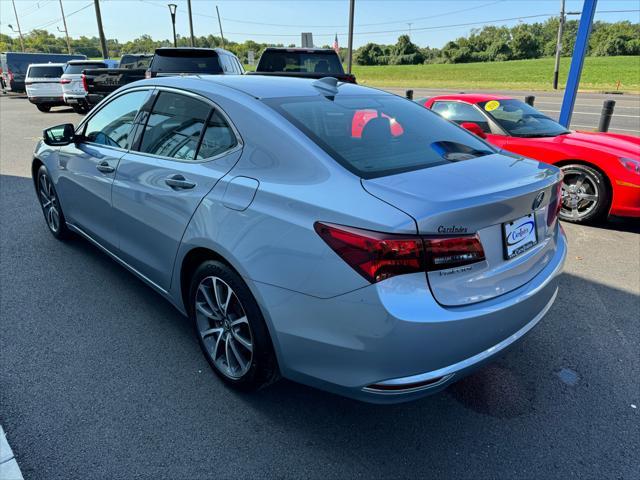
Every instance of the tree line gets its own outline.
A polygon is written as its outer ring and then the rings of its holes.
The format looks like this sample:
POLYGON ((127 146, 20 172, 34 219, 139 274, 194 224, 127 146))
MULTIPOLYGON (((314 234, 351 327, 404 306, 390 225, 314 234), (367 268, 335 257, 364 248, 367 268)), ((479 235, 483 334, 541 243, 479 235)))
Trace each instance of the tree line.
MULTIPOLYGON (((522 24, 512 27, 488 25, 471 31, 468 35, 448 42, 441 48, 421 47, 413 43, 408 35, 401 35, 394 45, 368 43, 354 51, 354 62, 361 65, 392 65, 434 63, 460 63, 498 61, 536 58, 555 55, 559 17, 555 17, 540 23, 522 24)), ((595 56, 640 55, 640 24, 624 21, 612 23, 598 21, 593 24, 588 53, 595 56)), ((256 60, 267 46, 286 46, 282 44, 261 43, 250 40, 239 42, 222 41, 220 37, 213 35, 195 37, 195 46, 212 48, 223 46, 238 56, 242 61, 247 62, 249 51, 254 51, 256 60)), ((114 39, 108 39, 107 44, 110 56, 116 58, 127 53, 152 53, 156 48, 173 46, 173 42, 169 40, 156 40, 146 34, 125 43, 114 39)), ((33 30, 24 36, 25 51, 33 52, 67 53, 67 45, 64 37, 57 36, 45 30, 33 30)), ((90 57, 101 57, 99 37, 82 37, 70 39, 71 51, 90 57)), ((579 22, 571 19, 565 23, 562 44, 563 55, 568 56, 572 54, 579 22)), ((19 40, 0 33, 0 51, 20 51, 19 40)), ((177 36, 177 46, 190 46, 189 37, 177 36)), ((340 48, 340 55, 344 59, 347 53, 345 48, 340 48)))

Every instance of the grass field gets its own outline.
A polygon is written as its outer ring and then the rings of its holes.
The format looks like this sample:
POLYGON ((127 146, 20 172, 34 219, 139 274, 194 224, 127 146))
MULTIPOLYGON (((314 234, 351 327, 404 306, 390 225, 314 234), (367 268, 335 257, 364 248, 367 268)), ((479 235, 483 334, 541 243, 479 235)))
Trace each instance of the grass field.
MULTIPOLYGON (((395 66, 364 66, 354 65, 353 71, 360 84, 383 87, 477 89, 516 90, 552 90, 552 83, 554 63, 553 57, 529 60, 460 64, 438 64, 395 66)), ((580 85, 580 91, 610 91, 616 89, 616 83, 620 80, 620 90, 626 92, 640 93, 640 57, 622 56, 618 57, 586 57, 580 85)), ((570 64, 571 58, 563 58, 561 62, 560 77, 561 87, 564 87, 570 64)))

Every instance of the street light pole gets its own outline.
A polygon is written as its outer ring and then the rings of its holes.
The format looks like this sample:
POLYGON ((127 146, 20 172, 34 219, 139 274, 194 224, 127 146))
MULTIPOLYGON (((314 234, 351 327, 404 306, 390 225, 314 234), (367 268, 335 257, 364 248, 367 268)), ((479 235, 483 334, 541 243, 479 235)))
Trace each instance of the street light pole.
POLYGON ((191 0, 187 0, 188 12, 189 21, 190 35, 190 40, 191 48, 195 46, 193 29, 192 12, 191 4, 191 0))
POLYGON ((24 42, 18 17, 15 2, 15 0, 12 0, 13 7, 18 31, 20 40, 21 49, 23 52, 25 51, 24 46, 24 42))
POLYGON ((553 86, 554 90, 558 90, 558 83, 560 60, 562 47, 562 43, 563 29, 565 21, 565 0, 561 0, 561 8, 559 20, 558 34, 557 41, 555 57, 554 75, 553 82, 553 86))
POLYGON ((347 73, 351 75, 352 69, 353 44, 353 36, 354 16, 355 0, 350 0, 349 19, 349 25, 348 48, 348 54, 347 73))
POLYGON ((68 52, 70 55, 71 53, 71 49, 70 40, 67 27, 65 15, 63 7, 62 0, 59 0, 64 28, 65 33, 68 52))
POLYGON ((177 6, 176 4, 168 4, 168 7, 170 11, 171 19, 172 23, 173 39, 173 45, 175 49, 177 46, 177 39, 176 34, 175 21, 177 6))

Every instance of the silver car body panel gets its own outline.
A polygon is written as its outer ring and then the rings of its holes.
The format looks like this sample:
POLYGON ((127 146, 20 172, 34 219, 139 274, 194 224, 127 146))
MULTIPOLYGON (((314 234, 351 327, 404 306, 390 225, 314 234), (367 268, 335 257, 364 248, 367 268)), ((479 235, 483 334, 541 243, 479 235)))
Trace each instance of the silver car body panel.
MULTIPOLYGON (((566 240, 557 223, 547 230, 545 221, 550 195, 539 208, 541 234, 538 246, 507 265, 494 259, 495 226, 520 214, 533 192, 550 190, 559 177, 557 168, 526 160, 512 167, 499 155, 365 181, 348 171, 289 122, 257 98, 320 94, 309 80, 249 76, 151 78, 124 87, 102 101, 93 112, 119 94, 134 88, 167 88, 206 98, 228 117, 242 143, 240 147, 208 162, 181 162, 118 149, 81 144, 58 148, 39 143, 34 156, 46 165, 55 184, 68 223, 165 296, 184 314, 183 266, 192 252, 206 249, 225 259, 244 279, 264 314, 282 374, 288 378, 363 400, 388 403, 412 399, 440 389, 500 352, 532 327, 552 304, 566 252, 566 240), (371 284, 332 251, 313 229, 316 221, 392 233, 413 234, 432 233, 437 222, 468 222, 468 228, 479 233, 487 255, 486 267, 475 265, 468 276, 438 280, 424 273, 405 274, 371 284), (486 171, 481 186, 471 185, 456 198, 446 190, 447 174, 437 183, 438 171, 452 167, 475 172, 474 167, 495 170, 493 179, 486 171), (396 395, 382 395, 367 388, 372 384, 433 376, 444 371, 446 378, 425 388, 396 395), (178 171, 198 185, 193 191, 175 191, 163 185, 164 178, 178 171), (105 158, 117 167, 113 176, 95 175, 95 161, 105 158), (421 199, 411 177, 436 185, 421 199), (466 217, 465 204, 475 213, 466 217), (493 285, 496 295, 487 295, 493 285)), ((373 90, 349 84, 340 86, 340 94, 367 95, 373 90)))

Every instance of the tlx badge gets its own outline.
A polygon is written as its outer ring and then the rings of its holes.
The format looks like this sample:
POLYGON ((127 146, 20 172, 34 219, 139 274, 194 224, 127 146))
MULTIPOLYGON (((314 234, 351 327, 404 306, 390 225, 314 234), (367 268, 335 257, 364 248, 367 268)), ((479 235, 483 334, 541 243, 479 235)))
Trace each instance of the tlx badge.
POLYGON ((539 205, 541 205, 545 195, 544 191, 542 191, 538 193, 534 200, 532 205, 532 209, 535 210, 541 206, 539 205))

